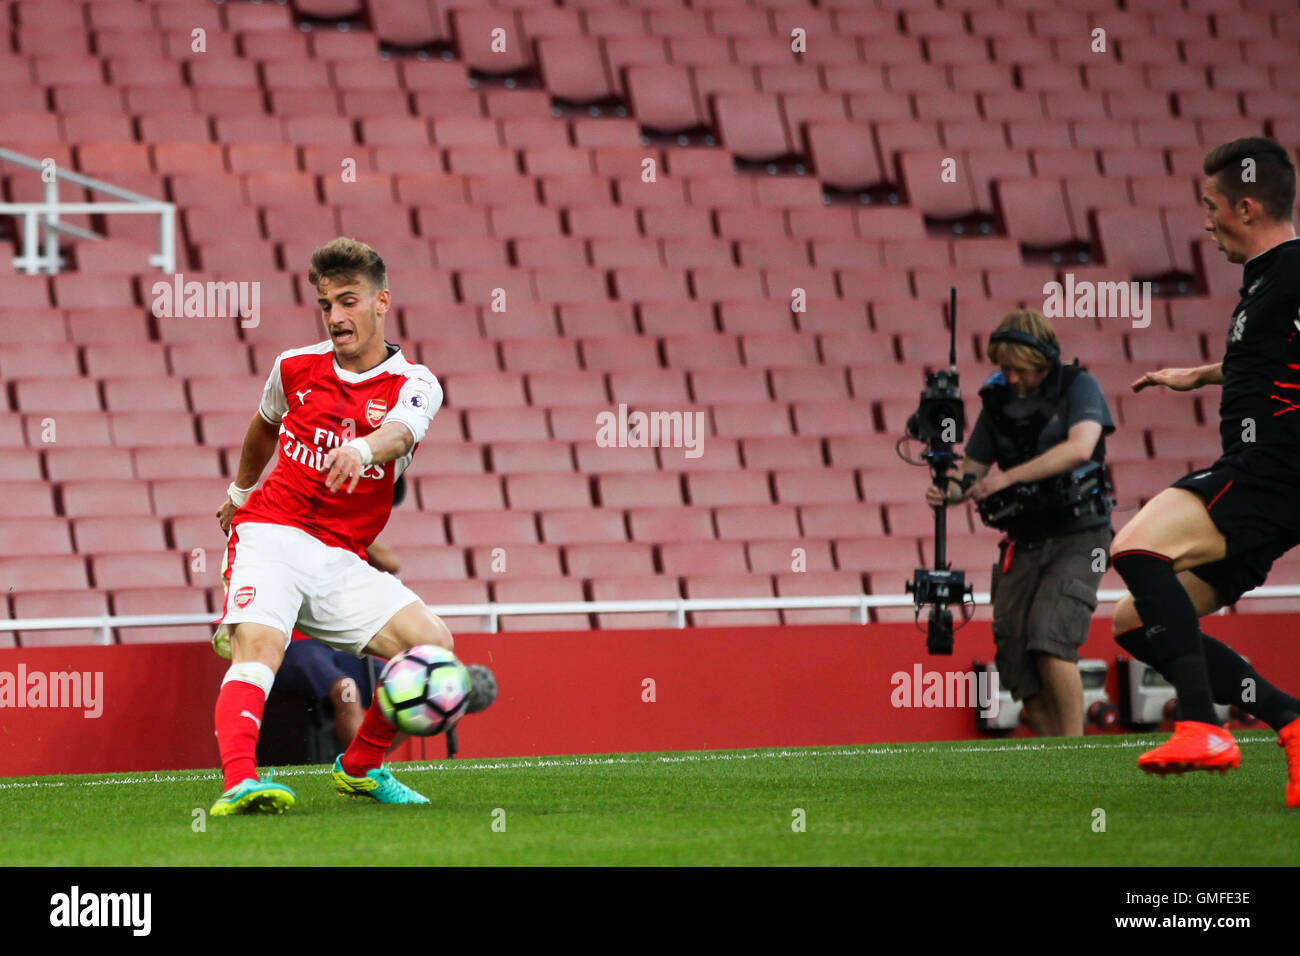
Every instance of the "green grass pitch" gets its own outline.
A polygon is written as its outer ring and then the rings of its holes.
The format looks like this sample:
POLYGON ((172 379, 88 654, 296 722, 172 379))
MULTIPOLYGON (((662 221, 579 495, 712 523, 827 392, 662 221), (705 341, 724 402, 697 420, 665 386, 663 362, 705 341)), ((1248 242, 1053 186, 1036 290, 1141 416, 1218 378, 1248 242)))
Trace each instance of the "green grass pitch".
POLYGON ((296 791, 299 804, 284 816, 206 817, 221 787, 215 771, 0 779, 0 827, 8 865, 309 865, 1021 865, 1296 865, 1300 858, 1294 836, 1300 813, 1284 806, 1285 762, 1272 734, 1240 733, 1243 767, 1225 776, 1201 773, 1155 779, 1136 770, 1136 756, 1164 736, 1091 737, 1081 740, 990 741, 850 747, 508 759, 393 765, 397 777, 431 798, 431 806, 383 806, 333 793, 326 768, 280 768, 276 776, 296 791))

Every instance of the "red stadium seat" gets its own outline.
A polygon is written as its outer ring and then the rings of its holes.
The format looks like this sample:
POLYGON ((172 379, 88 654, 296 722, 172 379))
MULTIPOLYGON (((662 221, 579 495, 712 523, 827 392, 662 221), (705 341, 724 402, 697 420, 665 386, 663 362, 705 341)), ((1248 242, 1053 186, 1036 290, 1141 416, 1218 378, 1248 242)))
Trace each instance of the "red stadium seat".
POLYGON ((859 505, 804 505, 799 507, 799 519, 804 536, 822 538, 879 536, 885 534, 880 507, 876 504, 864 503, 859 505))
POLYGON ((630 473, 601 474, 597 476, 597 496, 601 506, 608 508, 672 507, 683 504, 682 486, 678 475, 664 472, 653 472, 644 474, 630 473))
POLYGON ((1046 248, 1064 245, 1081 240, 1086 234, 1080 226, 1071 220, 1060 182, 1055 180, 1005 180, 998 183, 995 191, 1001 217, 1006 226, 1008 235, 1027 246, 1046 248))
MULTIPOLYGON (((549 579, 513 579, 494 581, 492 587, 494 600, 501 603, 557 602, 561 601, 580 602, 585 600, 580 582, 575 580, 549 579)), ((582 614, 542 614, 538 615, 508 615, 498 619, 502 631, 571 630, 583 630, 590 627, 589 616, 582 614)))
MULTIPOLYGON (((516 472, 558 471, 563 472, 574 470, 574 461, 571 449, 566 442, 547 439, 536 441, 494 441, 490 447, 490 457, 493 471, 503 474, 516 472)), ((584 408, 573 411, 582 420, 583 438, 590 435, 593 415, 584 408)), ((552 410, 549 414, 553 422, 559 412, 552 410)))
POLYGON ((794 470, 780 470, 773 473, 773 481, 777 501, 796 505, 838 502, 857 502, 859 498, 853 470, 849 469, 806 468, 794 470))
MULTIPOLYGON (((778 573, 775 577, 778 596, 798 596, 803 597, 826 596, 840 597, 864 593, 865 589, 863 580, 860 574, 841 571, 810 572, 806 573, 778 573)), ((781 611, 783 623, 790 624, 850 623, 858 620, 857 611, 852 608, 827 608, 823 609, 787 609, 781 611)))
POLYGON ((558 36, 543 36, 537 40, 537 64, 547 91, 568 103, 596 103, 617 94, 617 86, 603 57, 599 40, 585 38, 579 34, 558 36))
POLYGON ((452 475, 420 476, 415 479, 420 505, 424 511, 441 513, 456 510, 484 510, 505 508, 505 501, 500 480, 481 475, 453 474, 452 475))
POLYGON ((1150 210, 1117 209, 1099 211, 1094 215, 1102 253, 1110 270, 1118 269, 1134 278, 1148 278, 1157 276, 1176 270, 1176 263, 1161 217, 1150 210))
POLYGON ((718 94, 713 103, 715 122, 725 147, 742 159, 753 161, 767 161, 796 152, 777 100, 770 94, 733 94, 718 94))
POLYGON ((89 562, 96 589, 104 590, 139 587, 156 588, 185 588, 187 583, 185 570, 189 555, 181 555, 175 552, 142 552, 120 553, 115 552, 90 556, 89 562))
MULTIPOLYGON (((134 469, 134 477, 144 480, 167 478, 217 478, 222 475, 221 464, 215 450, 199 446, 172 448, 130 448, 129 453, 134 469)), ((126 449, 112 449, 114 453, 128 452, 126 449)))
POLYGON ((507 548, 499 547, 476 547, 470 552, 473 570, 476 577, 489 580, 504 575, 513 575, 527 577, 562 577, 561 550, 558 546, 546 544, 513 544, 507 548))
POLYGON ((453 512, 449 514, 451 541, 463 547, 487 546, 492 547, 537 543, 538 539, 534 516, 530 513, 491 510, 487 511, 465 511, 453 512))
MULTIPOLYGON (((681 596, 677 579, 673 577, 645 575, 636 577, 597 579, 591 581, 591 599, 598 601, 664 600, 676 600, 681 596)), ((636 628, 662 628, 674 625, 674 618, 671 613, 657 612, 621 612, 595 615, 598 626, 603 629, 636 628)))
POLYGON ((471 439, 481 442, 528 440, 539 440, 548 437, 544 411, 539 409, 510 407, 512 408, 473 408, 466 412, 467 431, 471 439))
MULTIPOLYGON (((686 598, 768 598, 773 596, 771 579, 765 576, 746 574, 713 574, 684 578, 686 598)), ((746 610, 742 611, 695 611, 688 615, 693 626, 726 626, 773 625, 780 623, 779 611, 774 610, 746 610)))
POLYGON ((90 554, 114 551, 165 551, 167 547, 161 520, 138 516, 125 517, 100 517, 76 519, 72 521, 72 530, 78 552, 90 554))
MULTIPOLYGON (((511 474, 505 480, 506 496, 512 509, 541 511, 552 508, 576 509, 593 507, 589 477, 585 475, 561 473, 541 473, 537 474, 511 474)), ((542 524, 545 530, 545 518, 542 524)))
MULTIPOLYGON (((39 585, 14 594, 14 617, 20 619, 34 618, 107 616, 109 612, 107 596, 103 592, 85 590, 85 575, 83 566, 80 586, 56 583, 52 578, 48 585, 39 585)), ((20 647, 42 647, 97 644, 103 641, 103 631, 94 629, 60 629, 56 630, 31 630, 18 632, 16 636, 20 647)), ((84 565, 83 559, 77 558, 78 563, 84 565)))
POLYGON ((148 487, 141 482, 122 480, 101 481, 77 481, 65 482, 60 489, 63 513, 70 517, 87 517, 123 515, 149 515, 152 511, 148 487))
POLYGON ((701 107, 689 73, 677 66, 647 66, 629 66, 626 71, 627 91, 632 112, 642 126, 657 132, 674 133, 695 128, 706 124, 706 116, 701 107))
MULTIPOLYGON (((464 551, 459 547, 449 546, 406 545, 400 548, 398 555, 401 576, 405 580, 452 580, 465 578, 467 570, 464 551)), ((527 545, 517 545, 513 548, 523 548, 527 545)))
POLYGON ((17 380, 13 385, 17 411, 47 414, 66 412, 97 412, 101 410, 99 393, 94 381, 82 379, 64 380, 52 378, 17 380))
POLYGON ((593 446, 585 435, 584 440, 575 444, 576 465, 579 471, 611 473, 653 470, 656 466, 656 459, 653 448, 637 447, 593 446))
POLYGON ((749 570, 744 546, 741 542, 703 541, 662 544, 659 550, 664 573, 671 575, 745 574, 749 570))
POLYGON ((769 367, 781 365, 798 366, 814 366, 818 364, 817 343, 813 333, 800 331, 765 334, 756 334, 741 336, 741 347, 746 365, 753 367, 769 367))
POLYGON ((702 403, 727 402, 765 402, 771 399, 766 377, 760 369, 709 369, 693 371, 689 376, 691 392, 695 400, 702 403))
POLYGON ((400 0, 371 0, 369 7, 370 18, 376 37, 380 42, 405 48, 418 48, 449 39, 439 18, 428 5, 407 3, 400 0))
POLYGON ((206 478, 180 477, 156 480, 149 483, 154 513, 163 517, 204 514, 215 510, 212 506, 215 501, 219 505, 224 499, 226 480, 222 477, 213 476, 206 478))
POLYGON ((783 436, 792 434, 789 406, 781 402, 741 404, 718 404, 714 406, 713 415, 715 427, 720 437, 744 438, 783 436))
POLYGON ((747 469, 739 472, 700 472, 686 476, 687 497, 692 505, 712 506, 770 504, 772 497, 767 475, 761 471, 747 469))
POLYGON ((450 18, 453 35, 462 59, 473 70, 495 75, 515 73, 529 68, 533 64, 528 41, 515 15, 508 11, 451 9, 450 18))
MULTIPOLYGON (((598 371, 560 371, 533 372, 525 376, 530 404, 546 407, 599 404, 608 401, 609 397, 603 374, 598 371)), ((516 343, 521 351, 526 349, 537 340, 531 340, 520 340, 516 343)))
POLYGON ((28 449, 14 448, 6 451, 5 455, 0 458, 0 480, 9 481, 38 481, 43 477, 41 469, 42 454, 37 449, 28 449))
POLYGON ((184 385, 178 378, 125 378, 105 379, 102 383, 105 405, 109 411, 116 412, 168 411, 185 415, 189 410, 184 385))
POLYGON ((741 300, 718 303, 719 319, 724 330, 733 334, 779 333, 793 331, 793 314, 789 305, 783 302, 771 300, 741 300))
POLYGON ((632 540, 658 544, 677 542, 704 541, 714 538, 711 508, 687 506, 668 508, 633 508, 627 512, 632 540))
POLYGON ((756 539, 796 537, 799 533, 799 525, 795 506, 774 504, 770 505, 741 505, 715 508, 715 521, 719 539, 756 539))
POLYGON ((579 543, 604 542, 619 542, 627 539, 623 512, 616 509, 581 508, 568 510, 542 511, 538 516, 543 541, 564 545, 579 543))
POLYGON ((73 541, 70 535, 69 522, 64 517, 13 517, 0 519, 0 552, 10 554, 23 554, 35 556, 70 554, 74 552, 73 541))
MULTIPOLYGON (((579 342, 584 368, 609 371, 651 369, 658 368, 659 362, 654 340, 639 336, 609 336, 597 338, 584 338, 579 342)), ((614 394, 617 399, 618 393, 615 388, 614 394)))

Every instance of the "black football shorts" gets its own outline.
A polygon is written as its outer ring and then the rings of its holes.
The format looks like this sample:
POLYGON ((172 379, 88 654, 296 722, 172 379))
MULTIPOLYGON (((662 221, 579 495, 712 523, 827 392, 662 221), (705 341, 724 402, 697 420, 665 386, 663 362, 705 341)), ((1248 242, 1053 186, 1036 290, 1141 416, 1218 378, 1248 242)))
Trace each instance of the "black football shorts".
POLYGON ((1225 604, 1233 604, 1246 592, 1264 583, 1273 562, 1300 542, 1300 475, 1283 467, 1265 455, 1249 452, 1225 455, 1208 467, 1189 473, 1170 486, 1195 492, 1203 501, 1212 520, 1226 540, 1226 557, 1191 570, 1214 588, 1225 604))

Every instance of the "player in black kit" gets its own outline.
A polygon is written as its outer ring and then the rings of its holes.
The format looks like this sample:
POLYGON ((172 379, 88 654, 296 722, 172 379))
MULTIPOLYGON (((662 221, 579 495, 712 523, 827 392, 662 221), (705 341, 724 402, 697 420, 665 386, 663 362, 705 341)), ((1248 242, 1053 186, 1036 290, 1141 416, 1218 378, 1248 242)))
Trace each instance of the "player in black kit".
POLYGON ((1239 767, 1240 752, 1230 733, 1219 725, 1213 704, 1234 704, 1277 729, 1288 762, 1287 806, 1300 808, 1300 701, 1271 685, 1231 648, 1200 632, 1198 620, 1263 582, 1274 560, 1300 542, 1300 274, 1300 243, 1295 232, 1296 168, 1284 148, 1268 138, 1245 138, 1216 147, 1204 159, 1206 227, 1230 262, 1244 263, 1241 297, 1229 324, 1223 362, 1195 369, 1165 369, 1147 374, 1132 385, 1135 391, 1156 384, 1180 391, 1221 383, 1220 426, 1223 454, 1211 467, 1186 475, 1150 501, 1114 538, 1111 561, 1130 591, 1116 608, 1113 627, 1118 644, 1162 673, 1176 688, 1179 714, 1172 739, 1138 758, 1142 770, 1159 773, 1239 767))

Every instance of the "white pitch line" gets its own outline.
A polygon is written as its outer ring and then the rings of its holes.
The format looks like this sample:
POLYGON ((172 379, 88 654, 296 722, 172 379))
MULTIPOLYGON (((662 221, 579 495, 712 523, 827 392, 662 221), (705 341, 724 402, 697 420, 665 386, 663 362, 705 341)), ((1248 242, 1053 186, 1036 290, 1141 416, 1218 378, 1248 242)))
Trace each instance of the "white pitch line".
MULTIPOLYGON (((1005 753, 1080 750, 1113 750, 1156 746, 1165 738, 1126 737, 1115 741, 1071 744, 1013 743, 961 747, 917 746, 870 746, 866 749, 764 751, 752 753, 697 754, 685 753, 654 757, 627 756, 602 758, 590 757, 556 758, 513 758, 508 762, 492 762, 449 760, 432 763, 408 763, 395 765, 402 772, 467 772, 537 768, 642 764, 693 763, 697 762, 818 757, 862 757, 928 753, 1005 753)), ((123 786, 152 783, 167 783, 222 779, 216 771, 188 772, 184 776, 155 774, 136 777, 116 777, 70 784, 60 780, 0 783, 0 790, 26 788, 76 786, 123 786)), ((316 768, 275 770, 275 778, 323 775, 329 771, 316 768)), ((1238 738, 1238 745, 1273 742, 1273 737, 1238 738)))

